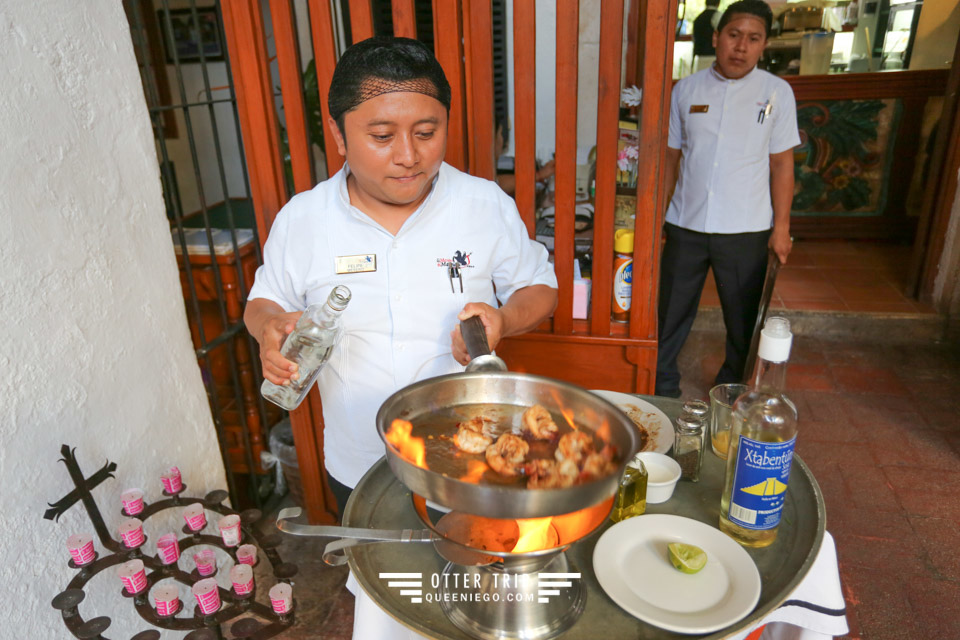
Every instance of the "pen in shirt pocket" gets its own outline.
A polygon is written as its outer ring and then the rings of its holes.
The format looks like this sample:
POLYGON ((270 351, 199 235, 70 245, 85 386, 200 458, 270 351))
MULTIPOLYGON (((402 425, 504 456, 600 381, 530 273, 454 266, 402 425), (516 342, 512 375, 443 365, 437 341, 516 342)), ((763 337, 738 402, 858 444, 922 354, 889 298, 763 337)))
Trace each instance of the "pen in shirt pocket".
POLYGON ((772 110, 772 106, 769 98, 761 107, 760 111, 759 111, 757 120, 758 124, 762 124, 765 118, 769 116, 772 110))
POLYGON ((450 283, 452 293, 456 293, 454 286, 454 278, 457 278, 459 282, 460 293, 463 293, 463 281, 460 267, 456 260, 454 259, 448 268, 448 276, 450 283))

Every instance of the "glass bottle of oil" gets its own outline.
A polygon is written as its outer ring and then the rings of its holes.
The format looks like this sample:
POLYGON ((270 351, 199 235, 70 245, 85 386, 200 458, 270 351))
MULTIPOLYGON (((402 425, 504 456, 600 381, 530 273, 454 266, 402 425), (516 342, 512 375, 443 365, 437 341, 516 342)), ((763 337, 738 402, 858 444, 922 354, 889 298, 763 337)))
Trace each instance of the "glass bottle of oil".
POLYGON ((632 461, 628 463, 619 484, 612 512, 610 518, 614 523, 634 516, 641 515, 645 512, 647 483, 648 473, 638 454, 632 461))
POLYGON ((789 321, 779 317, 770 317, 761 333, 757 363, 750 389, 736 400, 733 409, 732 425, 724 486, 721 498, 720 529, 743 545, 750 547, 767 547, 775 541, 784 505, 798 427, 796 407, 783 393, 792 338, 789 321))

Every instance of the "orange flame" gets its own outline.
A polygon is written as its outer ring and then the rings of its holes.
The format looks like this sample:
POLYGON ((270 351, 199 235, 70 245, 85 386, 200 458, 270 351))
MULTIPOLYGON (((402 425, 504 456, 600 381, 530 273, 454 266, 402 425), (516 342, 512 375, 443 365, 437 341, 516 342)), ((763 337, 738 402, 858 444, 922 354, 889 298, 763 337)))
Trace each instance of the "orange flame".
POLYGON ((605 443, 609 443, 611 440, 611 429, 609 424, 607 420, 603 418, 603 421, 600 425, 596 430, 595 434, 605 443))
POLYGON ((408 421, 400 419, 394 419, 390 428, 385 435, 386 440, 397 450, 401 457, 421 468, 427 468, 425 460, 425 446, 423 438, 412 437, 412 424, 408 421))
POLYGON ((487 471, 488 465, 482 461, 476 460, 470 460, 468 463, 468 470, 466 474, 459 478, 462 481, 473 483, 479 483, 483 474, 487 471))
POLYGON ((593 506, 575 512, 554 516, 552 525, 558 536, 557 546, 578 540, 597 528, 605 521, 610 511, 614 498, 611 497, 593 506))
POLYGON ((564 401, 557 389, 553 388, 550 391, 551 396, 566 421, 573 430, 578 430, 578 428, 574 422, 573 418, 575 413, 570 409, 564 408, 564 401))
POLYGON ((553 517, 530 519, 520 519, 516 521, 519 528, 519 536, 516 546, 512 549, 512 553, 521 553, 553 548, 557 543, 557 536, 551 525, 553 517))

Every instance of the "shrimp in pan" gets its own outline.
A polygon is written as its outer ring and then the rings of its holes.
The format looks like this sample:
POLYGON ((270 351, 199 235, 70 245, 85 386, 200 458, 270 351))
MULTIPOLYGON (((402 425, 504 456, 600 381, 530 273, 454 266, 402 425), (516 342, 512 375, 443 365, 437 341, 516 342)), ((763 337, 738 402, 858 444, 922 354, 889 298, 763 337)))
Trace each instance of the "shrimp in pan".
POLYGON ((542 440, 551 440, 557 436, 558 428, 548 411, 542 406, 538 404, 527 409, 522 416, 522 423, 525 432, 535 439, 542 440))
POLYGON ((475 454, 483 453, 491 444, 493 440, 490 436, 486 435, 485 423, 482 417, 477 417, 467 421, 460 423, 457 433, 453 437, 454 444, 462 451, 475 454))
POLYGON ((560 488, 572 486, 577 481, 579 471, 575 463, 569 460, 559 463, 553 460, 545 459, 538 459, 527 463, 524 468, 525 473, 529 477, 527 487, 532 489, 537 488, 560 488))
POLYGON ((616 470, 616 466, 612 461, 614 452, 610 446, 606 446, 600 453, 590 453, 584 458, 580 478, 582 480, 587 481, 607 476, 616 470))
POLYGON ((521 438, 509 433, 505 433, 493 444, 487 447, 485 451, 485 457, 488 464, 495 472, 507 476, 515 476, 521 473, 525 458, 529 451, 529 444, 521 438))
POLYGON ((557 448, 555 452, 555 458, 560 462, 568 460, 572 461, 576 466, 580 464, 584 456, 592 452, 594 447, 592 437, 588 434, 582 431, 572 431, 560 437, 557 448))

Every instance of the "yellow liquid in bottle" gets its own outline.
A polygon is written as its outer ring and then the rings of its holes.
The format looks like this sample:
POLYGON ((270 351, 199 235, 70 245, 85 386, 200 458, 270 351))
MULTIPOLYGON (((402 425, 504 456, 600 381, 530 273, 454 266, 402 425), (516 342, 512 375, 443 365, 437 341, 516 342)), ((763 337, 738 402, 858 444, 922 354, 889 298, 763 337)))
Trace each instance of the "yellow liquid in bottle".
POLYGON ((629 463, 620 482, 610 518, 613 522, 619 522, 628 518, 644 514, 646 505, 647 473, 640 460, 634 460, 629 463))
POLYGON ((735 401, 727 450, 725 482, 721 497, 719 529, 745 547, 759 548, 773 544, 783 517, 793 446, 787 448, 770 445, 795 442, 798 430, 797 409, 782 392, 786 379, 786 365, 790 344, 789 324, 782 318, 768 318, 761 336, 758 359, 750 390, 735 401), (755 500, 756 496, 772 498, 783 495, 781 500, 755 500), (776 452, 767 460, 767 449, 776 452), (765 353, 773 355, 777 360, 768 359, 765 353), (789 460, 785 459, 786 451, 791 453, 789 460))
MULTIPOLYGON (((777 538, 778 528, 759 530, 743 527, 731 521, 728 516, 730 511, 730 496, 732 491, 733 477, 733 467, 737 458, 739 447, 739 433, 728 453, 727 460, 728 464, 723 491, 721 497, 720 519, 719 526, 720 530, 744 546, 752 548, 760 548, 770 546, 777 538)), ((768 442, 784 442, 788 440, 781 435, 761 432, 752 433, 743 433, 747 437, 768 442)))

